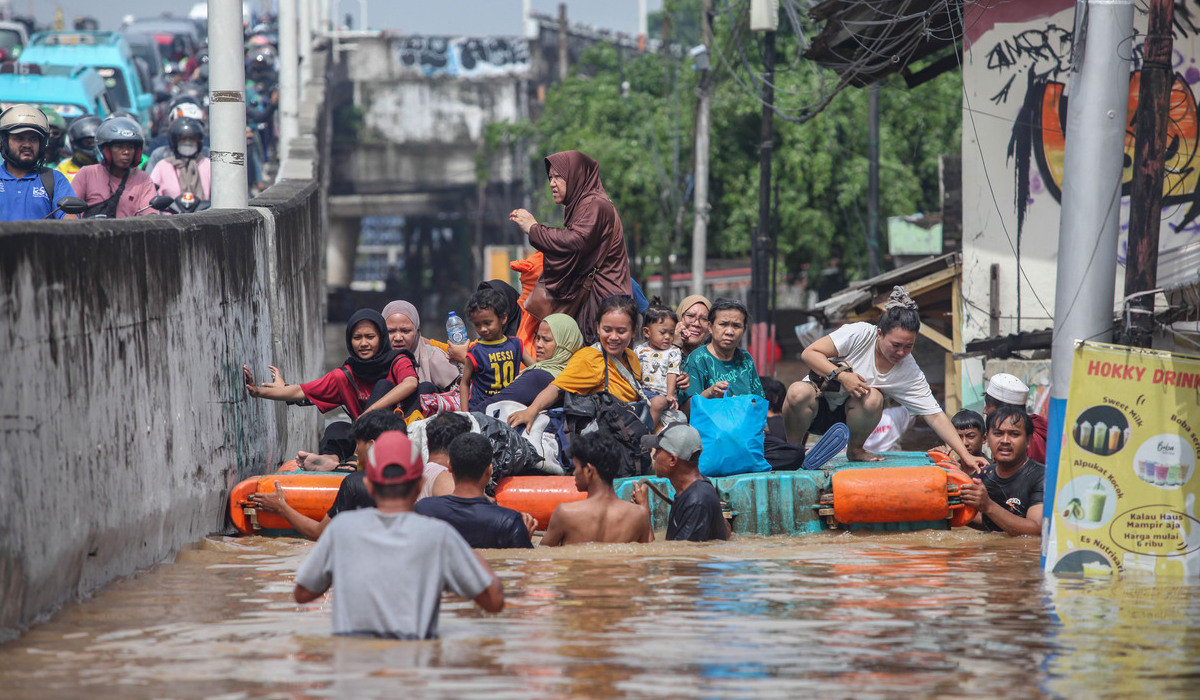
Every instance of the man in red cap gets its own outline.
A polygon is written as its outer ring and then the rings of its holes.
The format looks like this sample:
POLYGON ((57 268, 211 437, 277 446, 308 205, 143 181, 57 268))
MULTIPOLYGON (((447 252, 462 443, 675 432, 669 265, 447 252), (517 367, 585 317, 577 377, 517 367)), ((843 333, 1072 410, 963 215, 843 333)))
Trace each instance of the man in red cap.
POLYGON ((435 638, 441 594, 446 589, 473 601, 487 612, 500 612, 504 606, 503 588, 489 566, 448 523, 412 512, 424 478, 421 454, 402 432, 391 431, 381 434, 367 453, 366 486, 377 507, 346 512, 331 521, 297 572, 294 599, 302 604, 320 597, 336 581, 339 588, 332 605, 333 634, 413 640, 435 638))

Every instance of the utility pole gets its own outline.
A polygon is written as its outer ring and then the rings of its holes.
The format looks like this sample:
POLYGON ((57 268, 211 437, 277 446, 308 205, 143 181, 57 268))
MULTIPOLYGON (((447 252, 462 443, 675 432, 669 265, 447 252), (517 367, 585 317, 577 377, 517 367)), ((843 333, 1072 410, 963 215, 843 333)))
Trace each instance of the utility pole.
POLYGON ((248 182, 246 166, 246 119, 244 54, 241 3, 237 0, 208 0, 208 24, 210 48, 210 81, 211 203, 212 208, 246 208, 248 199, 248 182))
POLYGON ((1131 194, 1125 283, 1126 315, 1123 335, 1126 343, 1133 346, 1150 347, 1153 328, 1154 289, 1157 285, 1158 252, 1161 223, 1164 159, 1167 142, 1167 122, 1173 78, 1173 0, 1150 0, 1148 25, 1140 74, 1139 94, 1135 130, 1135 148, 1131 194))
MULTIPOLYGON (((1066 408, 1076 341, 1108 338, 1112 329, 1120 203, 1128 103, 1129 39, 1133 34, 1133 0, 1089 0, 1077 6, 1067 121, 1053 330, 1049 420, 1045 484, 1057 484, 1058 461, 1066 423, 1066 408)), ((1054 487, 1046 489, 1045 514, 1054 513, 1054 487)))
POLYGON ((879 244, 880 237, 879 222, 879 84, 875 82, 869 86, 868 101, 868 150, 869 172, 867 211, 868 215, 867 230, 868 264, 869 276, 874 277, 880 273, 879 244))
POLYGON ((711 98, 711 73, 710 52, 712 41, 710 18, 712 0, 703 0, 701 19, 702 45, 692 50, 696 68, 700 71, 700 82, 695 124, 694 213, 692 248, 691 294, 704 295, 706 267, 707 226, 709 214, 708 200, 711 98))
POLYGON ((778 4, 769 0, 751 0, 751 29, 763 31, 764 61, 762 80, 762 95, 763 109, 760 136, 760 174, 758 223, 752 234, 751 302, 752 328, 751 342, 756 366, 765 368, 770 354, 769 310, 771 301, 768 297, 770 264, 768 260, 771 222, 771 174, 773 143, 775 36, 778 23, 778 4))
POLYGON ((297 0, 279 0, 278 9, 280 65, 279 80, 279 103, 280 107, 279 128, 280 134, 278 156, 280 163, 286 158, 292 141, 299 136, 299 72, 297 0))
POLYGON ((568 41, 568 28, 567 7, 565 3, 559 3, 559 12, 558 46, 559 82, 565 82, 568 77, 568 64, 569 60, 568 41))

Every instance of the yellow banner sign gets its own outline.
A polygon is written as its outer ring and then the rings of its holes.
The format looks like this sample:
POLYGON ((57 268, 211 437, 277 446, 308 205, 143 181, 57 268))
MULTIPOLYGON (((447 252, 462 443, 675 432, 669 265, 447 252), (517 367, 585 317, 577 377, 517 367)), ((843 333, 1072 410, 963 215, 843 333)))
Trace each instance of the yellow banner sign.
POLYGON ((1056 573, 1109 574, 1136 571, 1162 576, 1200 576, 1200 519, 1196 510, 1200 481, 1195 476, 1197 455, 1200 451, 1200 357, 1096 343, 1083 343, 1075 352, 1070 386, 1046 552, 1046 567, 1056 573))

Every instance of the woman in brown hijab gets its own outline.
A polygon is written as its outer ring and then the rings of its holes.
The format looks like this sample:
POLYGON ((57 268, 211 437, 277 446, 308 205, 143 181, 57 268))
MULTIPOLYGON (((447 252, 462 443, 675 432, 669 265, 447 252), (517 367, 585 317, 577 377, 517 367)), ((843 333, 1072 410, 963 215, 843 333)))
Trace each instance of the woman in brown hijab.
POLYGON ((551 313, 563 313, 575 317, 587 343, 595 342, 596 310, 603 299, 613 295, 632 295, 631 280, 621 220, 601 183, 597 161, 578 151, 554 153, 544 159, 553 200, 565 208, 564 227, 553 228, 542 225, 525 209, 515 209, 509 216, 529 238, 530 244, 544 254, 544 268, 537 286, 525 304, 525 309, 540 319, 551 313))

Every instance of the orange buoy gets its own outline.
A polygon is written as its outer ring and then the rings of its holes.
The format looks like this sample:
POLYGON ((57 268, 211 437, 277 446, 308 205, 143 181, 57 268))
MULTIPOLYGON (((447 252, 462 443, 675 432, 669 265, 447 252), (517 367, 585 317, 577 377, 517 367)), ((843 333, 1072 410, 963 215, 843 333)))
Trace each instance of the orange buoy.
POLYGON ((936 464, 941 462, 952 461, 951 456, 939 450, 930 450, 926 452, 928 458, 936 464))
POLYGON ((234 527, 243 534, 251 534, 260 529, 289 530, 293 527, 285 518, 278 514, 259 511, 249 499, 252 493, 273 493, 277 481, 283 490, 289 505, 299 512, 318 521, 323 519, 334 500, 345 474, 340 472, 318 473, 309 472, 296 474, 272 474, 246 479, 235 486, 230 493, 230 514, 234 527))
POLYGON ((538 522, 537 529, 544 531, 555 508, 562 503, 584 500, 588 495, 576 488, 574 476, 518 476, 501 478, 497 483, 495 494, 497 504, 519 512, 530 513, 538 522))
MULTIPOLYGON (((977 508, 961 503, 950 504, 951 512, 950 527, 960 527, 969 524, 974 518, 977 512, 977 508)), ((972 483, 972 478, 964 472, 956 468, 947 469, 948 488, 950 497, 958 497, 958 487, 962 485, 972 483)))
POLYGON ((947 471, 935 466, 865 469, 844 469, 834 473, 831 479, 835 520, 845 524, 928 521, 947 519, 951 514, 947 488, 947 471))

